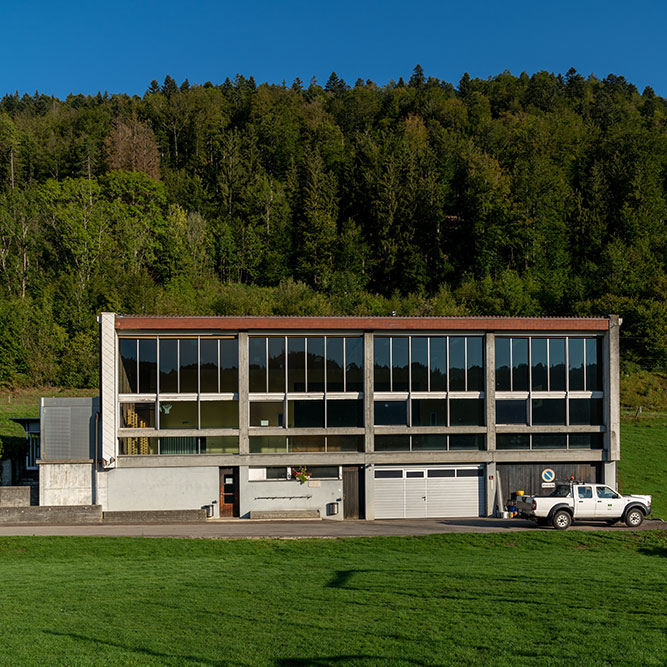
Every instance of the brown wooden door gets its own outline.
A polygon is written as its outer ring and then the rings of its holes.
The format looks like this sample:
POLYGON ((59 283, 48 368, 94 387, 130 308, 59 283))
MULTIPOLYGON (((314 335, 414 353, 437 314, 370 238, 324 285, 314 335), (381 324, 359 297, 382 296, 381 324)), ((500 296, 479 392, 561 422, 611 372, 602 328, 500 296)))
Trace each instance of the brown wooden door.
POLYGON ((363 471, 357 466, 343 466, 343 519, 356 519, 363 518, 364 513, 363 508, 363 471))
POLYGON ((220 468, 220 517, 239 517, 238 467, 230 467, 228 468, 220 468))

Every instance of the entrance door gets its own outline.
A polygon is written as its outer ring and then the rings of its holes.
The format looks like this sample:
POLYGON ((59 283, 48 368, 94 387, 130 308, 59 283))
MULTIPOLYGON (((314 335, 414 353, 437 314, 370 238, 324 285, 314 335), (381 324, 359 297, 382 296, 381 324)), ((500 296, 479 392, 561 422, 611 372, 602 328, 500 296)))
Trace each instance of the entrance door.
POLYGON ((228 468, 220 468, 220 517, 239 517, 238 467, 230 467, 228 468))
POLYGON ((363 474, 360 475, 360 471, 358 466, 343 466, 343 519, 358 519, 363 518, 364 514, 363 509, 363 474))

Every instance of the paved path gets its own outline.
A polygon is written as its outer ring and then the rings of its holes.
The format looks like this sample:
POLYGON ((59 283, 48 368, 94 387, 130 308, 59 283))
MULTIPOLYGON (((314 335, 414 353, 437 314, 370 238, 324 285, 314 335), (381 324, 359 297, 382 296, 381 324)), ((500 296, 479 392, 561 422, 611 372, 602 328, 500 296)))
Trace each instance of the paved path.
MULTIPOLYGON (((277 521, 241 520, 225 521, 213 520, 198 524, 87 525, 0 526, 0 536, 127 536, 229 539, 240 538, 283 538, 290 539, 310 537, 325 538, 386 536, 414 536, 444 533, 498 533, 537 530, 555 530, 551 528, 541 528, 528 521, 517 519, 481 519, 384 520, 368 521, 295 520, 277 521)), ((626 531, 630 529, 621 524, 611 527, 598 523, 582 523, 574 523, 571 530, 584 530, 626 531)), ((659 520, 646 520, 639 530, 661 529, 667 531, 667 523, 659 520)))

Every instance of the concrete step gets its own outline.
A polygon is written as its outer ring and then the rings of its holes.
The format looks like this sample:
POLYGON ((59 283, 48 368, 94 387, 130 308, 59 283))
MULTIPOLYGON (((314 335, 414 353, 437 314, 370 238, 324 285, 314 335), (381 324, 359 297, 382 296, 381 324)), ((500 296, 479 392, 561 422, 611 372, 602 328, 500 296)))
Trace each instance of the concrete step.
POLYGON ((192 510, 156 510, 134 511, 108 511, 103 513, 103 523, 108 524, 162 524, 193 523, 204 522, 206 519, 206 511, 203 509, 194 509, 192 510))
POLYGON ((320 519, 320 512, 316 509, 306 509, 302 510, 281 510, 251 511, 249 514, 251 519, 320 519))
POLYGON ((40 506, 6 507, 0 508, 0 524, 38 525, 43 524, 72 525, 77 524, 99 524, 102 520, 102 510, 100 505, 78 505, 76 506, 40 506))

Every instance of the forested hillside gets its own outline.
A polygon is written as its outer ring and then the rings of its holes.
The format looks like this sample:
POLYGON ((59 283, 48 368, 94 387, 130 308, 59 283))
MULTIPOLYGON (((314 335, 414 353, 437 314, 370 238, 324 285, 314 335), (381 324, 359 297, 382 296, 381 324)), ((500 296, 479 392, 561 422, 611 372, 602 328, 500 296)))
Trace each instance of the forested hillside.
POLYGON ((0 102, 0 385, 58 384, 91 387, 97 380, 97 312, 106 311, 165 314, 373 314, 622 315, 624 359, 650 369, 667 369, 667 102, 648 88, 641 93, 622 77, 584 78, 571 69, 566 75, 504 73, 485 81, 464 76, 456 85, 425 76, 418 65, 410 79, 381 86, 360 79, 352 87, 333 74, 326 84, 259 85, 240 75, 221 84, 152 83, 144 96, 72 95, 63 101, 43 95, 6 95, 0 102))

